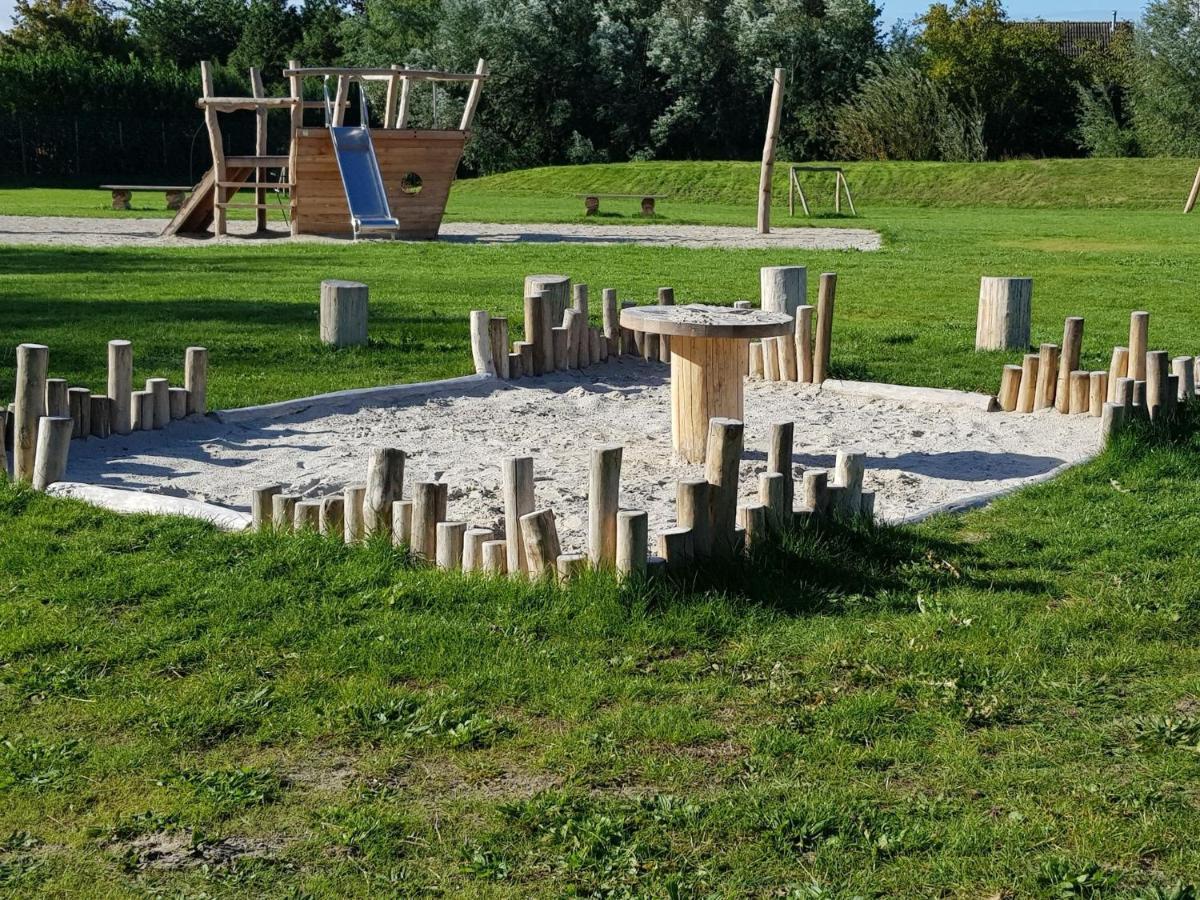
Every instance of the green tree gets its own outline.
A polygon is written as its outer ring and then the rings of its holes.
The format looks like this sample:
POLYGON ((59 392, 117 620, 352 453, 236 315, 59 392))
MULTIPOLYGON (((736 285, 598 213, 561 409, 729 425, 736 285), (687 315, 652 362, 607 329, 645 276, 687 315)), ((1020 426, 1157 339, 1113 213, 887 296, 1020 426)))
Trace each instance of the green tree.
POLYGON ((300 9, 301 36, 291 53, 305 66, 325 66, 339 63, 343 54, 341 35, 346 14, 339 0, 305 0, 300 9))
POLYGON ((109 57, 124 56, 131 50, 128 21, 116 15, 113 6, 101 0, 17 0, 12 28, 6 33, 0 31, 0 50, 17 51, 52 51, 77 50, 87 54, 109 57))
POLYGON ((130 0, 127 13, 134 23, 137 37, 143 53, 149 58, 173 62, 187 70, 203 60, 225 63, 241 39, 246 13, 244 0, 130 0))
POLYGON ((1136 58, 1133 88, 1134 124, 1139 144, 1145 152, 1153 155, 1200 156, 1200 81, 1196 75, 1200 70, 1200 25, 1194 4, 1186 0, 1153 0, 1146 7, 1136 41, 1136 58))
POLYGON ((244 19, 244 23, 239 42, 229 58, 229 65, 246 71, 251 67, 258 67, 268 83, 282 81, 282 73, 294 47, 300 40, 302 33, 302 15, 287 4, 286 0, 250 0, 244 19))

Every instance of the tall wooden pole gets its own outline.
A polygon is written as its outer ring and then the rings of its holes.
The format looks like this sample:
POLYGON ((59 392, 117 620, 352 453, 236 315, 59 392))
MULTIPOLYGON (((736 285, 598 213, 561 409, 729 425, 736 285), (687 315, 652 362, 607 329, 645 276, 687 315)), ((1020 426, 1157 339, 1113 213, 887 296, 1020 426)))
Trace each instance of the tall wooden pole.
POLYGON ((757 230, 759 234, 770 234, 770 224, 771 184, 782 111, 785 83, 784 69, 776 68, 773 74, 771 104, 761 166, 758 203, 757 230))
POLYGON ((17 347, 17 368, 13 434, 13 473, 16 481, 33 482, 39 423, 45 411, 45 400, 48 362, 48 346, 35 344, 22 344, 17 347))
POLYGON ((612 445, 593 448, 591 452, 589 483, 589 538, 588 545, 590 560, 597 568, 614 566, 616 561, 617 527, 617 514, 619 510, 620 475, 623 452, 623 446, 612 445))

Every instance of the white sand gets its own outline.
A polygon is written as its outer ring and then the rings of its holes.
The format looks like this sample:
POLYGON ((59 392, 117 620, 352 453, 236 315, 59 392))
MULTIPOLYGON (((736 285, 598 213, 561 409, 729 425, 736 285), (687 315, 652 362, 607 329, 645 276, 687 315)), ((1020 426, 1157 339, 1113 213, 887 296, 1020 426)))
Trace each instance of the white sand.
MULTIPOLYGON (((161 431, 73 443, 67 479, 156 492, 246 509, 252 486, 277 483, 312 498, 364 479, 367 449, 378 444, 400 447, 408 453, 406 497, 417 480, 440 479, 450 483, 450 518, 501 528, 501 460, 510 455, 534 456, 538 503, 555 509, 565 549, 583 549, 586 529, 587 473, 590 447, 612 443, 625 445, 621 505, 648 510, 653 532, 672 524, 675 480, 700 475, 700 468, 671 462, 668 370, 660 365, 622 359, 584 371, 510 383, 479 379, 446 393, 424 391, 405 397, 344 398, 270 410, 177 422, 161 431)), ((1080 462, 1098 450, 1100 421, 1086 416, 1061 416, 1052 410, 1030 415, 990 413, 960 404, 937 405, 868 398, 803 384, 748 382, 746 390, 746 451, 742 467, 743 495, 749 499, 763 470, 770 422, 795 421, 795 469, 832 466, 837 449, 862 449, 869 455, 865 489, 877 491, 876 510, 882 519, 897 521, 936 506, 1038 480, 1062 465, 1080 462)))
MULTIPOLYGON (((768 235, 758 235, 752 227, 683 225, 539 224, 445 223, 441 226, 441 239, 447 242, 493 244, 532 243, 570 243, 580 245, 632 244, 700 249, 723 248, 781 248, 819 250, 878 250, 882 243, 878 233, 867 229, 799 227, 779 228, 768 235)), ((265 235, 248 239, 254 232, 254 222, 237 220, 229 223, 230 235, 219 239, 211 235, 162 238, 168 219, 102 218, 0 215, 0 244, 28 244, 85 247, 182 247, 260 244, 289 238, 281 223, 265 235)), ((348 243, 348 239, 301 236, 300 241, 348 243)))

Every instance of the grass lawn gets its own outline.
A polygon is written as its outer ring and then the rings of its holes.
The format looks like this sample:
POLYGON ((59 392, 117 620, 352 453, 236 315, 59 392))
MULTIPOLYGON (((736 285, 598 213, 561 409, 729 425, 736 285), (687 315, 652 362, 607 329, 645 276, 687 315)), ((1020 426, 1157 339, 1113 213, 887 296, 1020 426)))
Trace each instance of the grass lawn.
MULTIPOLYGON (((1172 434, 1123 441, 1094 462, 979 512, 903 529, 829 526, 788 535, 775 553, 688 585, 623 585, 597 575, 570 589, 449 577, 413 568, 389 545, 350 549, 315 536, 224 535, 188 520, 118 516, 0 484, 0 894, 279 896, 719 896, 1194 897, 1200 889, 1200 549, 1200 414, 1190 413, 1172 434)), ((885 233, 886 249, 870 254, 606 247, 352 244, 108 250, 8 247, 0 252, 0 396, 11 395, 13 347, 22 340, 49 343, 52 374, 101 389, 106 339, 134 339, 136 375, 180 378, 184 345, 209 346, 211 403, 229 406, 469 371, 466 311, 480 306, 517 316, 523 274, 556 271, 642 301, 668 283, 682 300, 756 297, 758 266, 794 262, 839 273, 834 375, 994 391, 1005 355, 972 352, 979 275, 1034 276, 1034 341, 1059 340, 1064 315, 1085 314, 1084 366, 1104 368, 1135 307, 1152 311, 1151 344, 1179 354, 1200 351, 1194 296, 1200 268, 1194 224, 1165 199, 1189 163, 1048 162, 977 171, 865 168, 849 173, 867 225, 885 233), (335 276, 371 284, 373 345, 359 352, 329 352, 316 342, 316 283, 335 276), (1083 200, 1029 209, 1050 180, 1083 200), (901 194, 934 191, 939 205, 915 208, 901 194), (966 205, 971 192, 990 185, 989 204, 966 205)), ((522 172, 457 187, 451 210, 464 219, 572 221, 575 183, 629 185, 630 171, 522 172)), ((698 165, 691 183, 672 165, 653 175, 682 199, 729 222, 753 216, 718 180, 745 175, 698 165)))

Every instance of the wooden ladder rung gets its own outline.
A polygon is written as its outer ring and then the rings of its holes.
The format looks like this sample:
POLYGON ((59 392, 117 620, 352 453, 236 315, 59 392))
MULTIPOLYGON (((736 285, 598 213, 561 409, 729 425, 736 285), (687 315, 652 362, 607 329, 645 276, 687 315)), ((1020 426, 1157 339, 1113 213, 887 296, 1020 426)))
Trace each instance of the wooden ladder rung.
POLYGON ((242 209, 272 209, 276 207, 271 204, 263 204, 243 202, 218 201, 215 205, 227 209, 237 208, 242 209))
POLYGON ((256 155, 254 156, 226 156, 225 161, 226 167, 253 168, 269 168, 288 167, 290 160, 288 155, 256 155))
POLYGON ((223 181, 218 183, 221 188, 271 189, 278 188, 292 188, 291 182, 249 182, 223 181))

